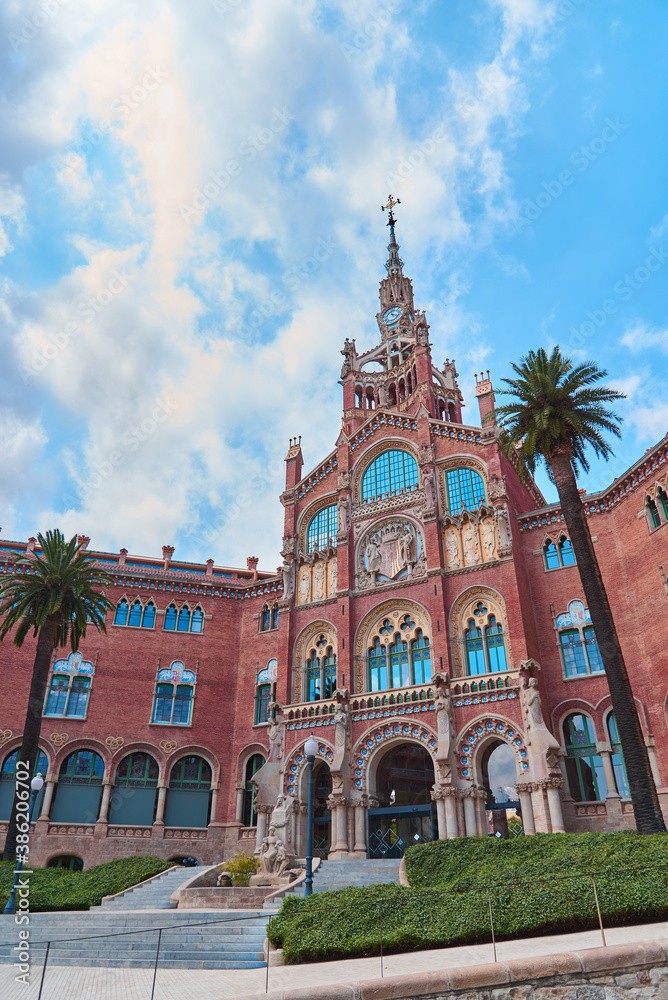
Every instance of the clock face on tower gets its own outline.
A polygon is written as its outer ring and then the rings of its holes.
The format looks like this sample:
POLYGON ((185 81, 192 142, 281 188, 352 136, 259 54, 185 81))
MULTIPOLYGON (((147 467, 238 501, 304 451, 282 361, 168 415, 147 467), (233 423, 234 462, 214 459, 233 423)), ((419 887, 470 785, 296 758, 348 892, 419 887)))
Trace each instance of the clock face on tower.
POLYGON ((389 325, 396 323, 403 313, 403 308, 399 306, 395 306, 387 309, 382 316, 382 320, 389 325))

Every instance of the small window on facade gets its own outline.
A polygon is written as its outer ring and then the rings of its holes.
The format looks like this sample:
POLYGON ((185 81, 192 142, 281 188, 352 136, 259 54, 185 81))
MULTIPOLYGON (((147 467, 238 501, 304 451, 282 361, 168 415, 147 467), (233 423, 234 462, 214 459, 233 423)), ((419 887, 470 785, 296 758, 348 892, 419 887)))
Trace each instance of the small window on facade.
POLYGON ((190 631, 194 633, 201 633, 203 630, 203 622, 204 618, 202 610, 198 607, 193 611, 190 631))
POLYGON ((661 523, 656 503, 653 498, 647 497, 645 507, 646 505, 647 517, 650 528, 658 528, 661 523))
POLYGON ((54 674, 52 678, 49 692, 44 712, 45 716, 63 716, 84 718, 90 686, 90 679, 86 677, 71 677, 67 675, 54 674))
POLYGON ((378 691, 387 689, 387 671, 386 648, 377 637, 369 651, 369 664, 370 686, 370 691, 378 691))
POLYGON ((595 632, 592 626, 583 627, 582 632, 578 629, 570 629, 560 632, 559 636, 566 676, 571 677, 604 672, 604 667, 601 657, 595 632))
POLYGON ((483 479, 478 473, 470 469, 460 468, 446 472, 446 483, 448 498, 448 509, 451 514, 459 514, 463 509, 470 510, 475 510, 485 503, 485 491, 483 479))
POLYGON ((142 627, 152 629, 154 626, 156 614, 155 606, 151 601, 144 610, 142 620, 142 627))
POLYGON ((174 605, 170 605, 165 612, 164 629, 167 630, 175 630, 176 626, 177 614, 176 609, 174 605))
POLYGON ((66 712, 66 717, 76 717, 83 718, 85 715, 90 684, 90 679, 83 677, 76 677, 72 679, 71 689, 69 695, 66 712))
POLYGON ((119 625, 124 625, 127 623, 128 611, 128 602, 124 599, 119 602, 117 606, 114 619, 114 624, 119 625))
POLYGON ((561 539, 559 547, 560 551, 562 565, 566 566, 575 565, 575 557, 570 539, 565 537, 561 539))
POLYGON ((272 628, 275 629, 279 627, 279 610, 277 606, 275 606, 272 611, 272 628))
POLYGON ((602 760, 597 750, 593 726, 589 718, 581 714, 572 714, 564 721, 563 728, 566 751, 566 767, 570 793, 575 802, 605 800, 607 793, 607 788, 604 775, 602 760))
POLYGON ((475 621, 473 619, 469 621, 469 626, 465 633, 465 642, 467 654, 468 670, 469 675, 475 675, 487 673, 484 654, 482 630, 475 625, 475 621))
POLYGON ((141 627, 142 609, 142 605, 140 601, 136 600, 131 607, 127 624, 132 627, 141 627))
POLYGON ((557 544, 550 540, 545 543, 544 552, 546 569, 550 570, 568 566, 575 565, 575 558, 571 541, 566 536, 562 536, 559 540, 557 544))
POLYGON ((188 632, 190 629, 190 608, 185 604, 178 612, 177 627, 177 631, 182 632, 188 632))
POLYGON ((337 506, 333 504, 326 507, 317 513, 311 520, 308 527, 306 537, 306 551, 324 550, 331 544, 336 544, 337 526, 337 506))
POLYGON ((257 724, 262 724, 268 722, 269 712, 269 706, 271 699, 271 684, 262 684, 257 689, 256 716, 255 720, 257 724))
POLYGON ((157 680, 152 719, 155 723, 178 725, 187 725, 191 722, 195 675, 192 671, 185 670, 183 663, 179 661, 174 661, 170 668, 163 669, 159 671, 157 680))
POLYGON ((559 555, 557 547, 554 542, 548 541, 545 546, 545 561, 547 569, 554 569, 560 567, 559 555))
POLYGON ((261 611, 260 620, 260 630, 263 631, 269 630, 271 626, 271 614, 269 608, 265 605, 261 611))
POLYGON ((613 768, 617 790, 619 794, 622 798, 630 798, 630 790, 623 755, 622 749, 614 713, 608 714, 607 725, 611 749, 611 761, 613 768))
POLYGON ((83 870, 83 860, 77 856, 67 855, 59 855, 50 859, 47 864, 47 867, 54 868, 62 868, 72 872, 78 872, 83 870))
MULTIPOLYGON (((6 757, 0 771, 0 822, 9 820, 16 786, 15 779, 16 764, 18 759, 19 751, 15 750, 6 757)), ((46 779, 48 767, 48 760, 44 752, 40 750, 33 772, 33 776, 39 773, 46 779)), ((37 797, 32 810, 32 816, 33 820, 40 815, 41 806, 45 788, 44 785, 37 797)))
POLYGON ((668 522, 668 497, 665 490, 663 488, 659 488, 657 492, 658 499, 663 513, 664 520, 668 522))
POLYGON ((502 625, 497 622, 495 616, 490 616, 489 623, 485 630, 486 636, 486 641, 489 664, 489 668, 491 672, 496 672, 505 671, 507 667, 505 644, 502 625))

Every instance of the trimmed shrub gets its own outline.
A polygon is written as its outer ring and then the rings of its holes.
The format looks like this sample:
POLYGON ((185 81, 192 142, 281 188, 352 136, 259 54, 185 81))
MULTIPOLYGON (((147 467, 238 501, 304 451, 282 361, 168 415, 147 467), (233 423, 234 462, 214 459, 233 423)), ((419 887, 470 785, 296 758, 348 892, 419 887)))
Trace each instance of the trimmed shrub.
POLYGON ((668 914, 668 834, 643 836, 630 832, 540 835, 509 840, 476 837, 439 841, 410 848, 406 853, 406 868, 411 888, 388 885, 315 894, 307 899, 288 897, 268 929, 272 944, 283 949, 284 962, 292 963, 379 954, 381 938, 385 952, 412 950, 491 941, 489 904, 491 900, 497 940, 598 927, 592 875, 595 879, 604 925, 660 919, 668 914))
POLYGON ((225 869, 229 872, 232 877, 233 884, 236 886, 247 886, 251 877, 256 874, 259 867, 259 860, 254 856, 239 852, 233 856, 230 860, 225 862, 225 869))
MULTIPOLYGON (((112 861, 81 872, 73 872, 60 868, 34 868, 27 866, 32 872, 29 876, 31 912, 70 910, 87 910, 90 906, 99 904, 104 896, 114 894, 156 875, 172 866, 171 862, 156 858, 136 856, 112 861)), ((14 862, 0 862, 0 909, 4 908, 12 885, 15 867, 14 862)), ((184 871, 184 880, 188 876, 184 871)))

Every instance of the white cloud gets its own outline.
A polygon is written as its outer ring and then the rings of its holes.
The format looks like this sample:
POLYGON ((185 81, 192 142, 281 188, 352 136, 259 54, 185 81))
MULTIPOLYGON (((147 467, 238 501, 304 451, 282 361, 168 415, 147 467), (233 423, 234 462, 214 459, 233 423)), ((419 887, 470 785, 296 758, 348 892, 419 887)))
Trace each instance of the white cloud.
POLYGON ((13 246, 11 233, 13 229, 18 237, 22 234, 25 219, 25 201, 19 189, 6 181, 0 178, 0 258, 13 250, 13 246))
POLYGON ((638 322, 627 328, 621 339, 621 343, 636 353, 640 351, 657 348, 668 355, 668 328, 660 329, 641 322, 638 322))

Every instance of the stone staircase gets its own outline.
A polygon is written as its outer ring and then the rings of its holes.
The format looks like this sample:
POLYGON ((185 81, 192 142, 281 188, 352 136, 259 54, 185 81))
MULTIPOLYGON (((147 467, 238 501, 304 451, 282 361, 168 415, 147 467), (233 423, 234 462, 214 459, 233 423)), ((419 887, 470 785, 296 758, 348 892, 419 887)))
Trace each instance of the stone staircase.
MULTIPOLYGON (((278 905, 260 911, 180 910, 171 908, 170 896, 184 882, 199 872, 197 868, 177 868, 86 911, 35 913, 30 916, 30 956, 36 967, 43 962, 47 941, 51 941, 47 964, 60 966, 149 968, 154 966, 159 932, 162 928, 158 967, 172 969, 243 969, 265 967, 264 946, 267 922, 278 905)), ((0 916, 0 964, 15 963, 19 928, 11 916, 0 916)))
MULTIPOLYGON (((364 859, 360 860, 323 861, 314 875, 313 884, 313 892, 325 892, 350 887, 364 887, 372 885, 394 883, 399 885, 399 877, 400 859, 393 860, 379 859, 364 859)), ((301 886, 294 890, 295 894, 303 898, 305 888, 301 886)))

